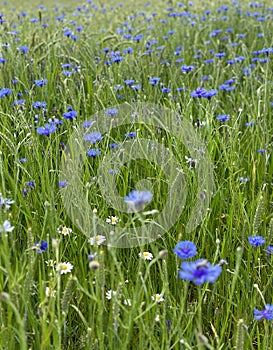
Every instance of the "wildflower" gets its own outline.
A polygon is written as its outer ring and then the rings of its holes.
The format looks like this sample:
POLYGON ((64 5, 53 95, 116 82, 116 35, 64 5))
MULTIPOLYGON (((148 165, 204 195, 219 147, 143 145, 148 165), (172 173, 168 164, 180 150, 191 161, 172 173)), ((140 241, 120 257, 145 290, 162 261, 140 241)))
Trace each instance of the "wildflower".
POLYGON ((218 114, 217 120, 220 121, 228 121, 230 119, 230 115, 220 114, 219 116, 218 114))
POLYGON ((111 290, 110 290, 106 292, 106 298, 109 300, 113 299, 111 298, 117 295, 117 291, 111 290))
POLYGON ((189 241, 181 241, 176 245, 174 249, 174 253, 180 258, 183 259, 187 259, 192 257, 196 255, 197 253, 196 245, 193 242, 189 241))
POLYGON ((265 244, 265 239, 261 236, 255 235, 257 236, 250 236, 248 237, 248 241, 252 246, 257 247, 262 245, 265 244))
POLYGON ((134 190, 130 192, 129 195, 124 197, 125 202, 128 204, 129 208, 133 208, 134 209, 139 210, 143 209, 145 203, 149 203, 152 199, 153 196, 151 192, 149 191, 140 191, 134 190))
POLYGON ((43 126, 37 128, 36 131, 39 135, 49 136, 51 133, 55 132, 57 128, 55 124, 48 124, 48 123, 43 126))
POLYGON ((124 305, 131 306, 132 305, 131 300, 132 299, 125 299, 124 301, 124 305))
POLYGON ((120 112, 119 111, 117 108, 109 108, 111 109, 106 109, 105 112, 106 114, 112 117, 120 112))
POLYGON ((70 228, 68 228, 64 226, 60 225, 57 230, 58 232, 59 233, 63 235, 64 236, 69 235, 72 231, 72 229, 70 228))
POLYGON ((128 132, 130 133, 126 133, 125 136, 125 137, 132 138, 136 137, 136 132, 128 132))
POLYGON ((41 108, 45 109, 47 105, 47 103, 43 101, 42 102, 38 101, 35 102, 34 103, 33 101, 32 106, 37 109, 41 109, 41 108))
POLYGON ((98 246, 102 244, 102 243, 106 241, 106 237, 102 235, 97 235, 93 237, 90 237, 88 241, 90 244, 90 245, 94 246, 92 245, 98 245, 98 246))
POLYGON ((161 79, 157 77, 155 78, 150 78, 149 81, 150 84, 153 85, 153 86, 158 84, 160 80, 161 79))
POLYGON ((181 265, 181 269, 179 272, 179 276, 181 279, 191 281, 198 285, 208 282, 212 283, 213 282, 218 278, 222 271, 222 270, 221 266, 217 265, 214 266, 210 263, 203 259, 199 259, 199 260, 191 262, 183 262, 181 265))
POLYGON ((56 263, 57 262, 51 259, 47 261, 45 261, 45 262, 48 267, 50 267, 54 268, 56 263))
POLYGON ((100 155, 101 153, 101 152, 97 147, 96 149, 92 148, 93 149, 90 149, 85 153, 89 156, 95 158, 95 157, 100 155))
POLYGON ((62 180, 61 179, 58 183, 59 186, 63 188, 67 186, 68 185, 68 181, 62 180))
POLYGON ((116 225, 116 222, 117 224, 120 220, 118 217, 114 216, 108 216, 108 219, 107 217, 106 222, 112 225, 116 225))
POLYGON ((163 302, 165 300, 161 294, 156 294, 152 296, 152 300, 157 302, 158 303, 163 302))
POLYGON ((29 48, 26 46, 21 45, 21 46, 18 47, 18 49, 21 53, 25 54, 29 52, 29 48))
POLYGON ((266 249, 266 253, 269 255, 273 254, 273 246, 271 246, 269 245, 266 249))
POLYGON ((73 265, 69 262, 63 262, 62 264, 62 262, 57 265, 56 270, 60 272, 60 274, 65 274, 70 273, 73 268, 73 265))
POLYGON ((35 251, 40 254, 40 253, 44 253, 47 249, 48 247, 48 243, 46 241, 42 240, 40 243, 40 241, 36 242, 34 248, 33 246, 33 250, 37 250, 35 251))
POLYGON ((187 73, 194 70, 194 66, 190 66, 185 65, 181 66, 181 69, 183 73, 187 73))
POLYGON ((11 226, 10 222, 7 220, 5 220, 3 224, 4 225, 0 225, 0 233, 3 232, 12 232, 14 228, 14 226, 11 226))
POLYGON ((267 303, 264 310, 256 310, 258 309, 254 308, 254 318, 259 321, 263 319, 270 321, 272 321, 273 319, 273 305, 267 303))
POLYGON ((89 265, 90 270, 96 271, 99 267, 100 265, 98 261, 91 261, 90 260, 89 265))
POLYGON ((47 84, 48 80, 46 79, 43 79, 39 80, 34 80, 34 82, 37 86, 41 87, 47 84))
POLYGON ((83 129, 84 128, 88 128, 92 126, 93 122, 94 121, 89 120, 88 121, 84 121, 82 124, 83 129))
POLYGON ((8 88, 4 88, 0 89, 0 98, 2 98, 6 96, 10 95, 12 90, 8 88))
POLYGON ((100 132, 90 132, 92 133, 85 134, 83 137, 84 140, 89 142, 93 144, 94 144, 98 141, 102 140, 103 138, 103 137, 100 132))
POLYGON ((77 112, 73 110, 69 110, 68 112, 63 113, 63 117, 66 119, 72 119, 77 116, 77 112))
POLYGON ((153 254, 149 252, 141 252, 137 255, 140 255, 138 256, 145 260, 152 260, 153 258, 153 254))
POLYGON ((46 287, 46 292, 45 290, 46 297, 55 297, 57 291, 49 287, 46 287))

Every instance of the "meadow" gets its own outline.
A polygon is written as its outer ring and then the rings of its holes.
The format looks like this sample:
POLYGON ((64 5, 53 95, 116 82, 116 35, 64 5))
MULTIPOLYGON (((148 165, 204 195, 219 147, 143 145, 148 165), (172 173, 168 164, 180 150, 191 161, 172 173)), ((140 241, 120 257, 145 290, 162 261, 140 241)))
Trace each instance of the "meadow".
POLYGON ((16 1, 10 0, 0 3, 0 350, 120 349, 159 349, 262 350, 273 349, 272 323, 273 319, 273 220, 272 207, 273 164, 271 155, 273 142, 273 23, 273 7, 270 1, 231 0, 180 2, 175 0, 125 1, 16 1))

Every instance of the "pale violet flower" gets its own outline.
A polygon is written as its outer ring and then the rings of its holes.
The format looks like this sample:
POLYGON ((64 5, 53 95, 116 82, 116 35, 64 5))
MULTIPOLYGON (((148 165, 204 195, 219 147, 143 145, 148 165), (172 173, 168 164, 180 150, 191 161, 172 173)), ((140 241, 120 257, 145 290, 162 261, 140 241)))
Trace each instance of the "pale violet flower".
POLYGON ((10 222, 7 220, 5 220, 3 224, 4 225, 0 225, 0 232, 12 232, 12 231, 14 228, 14 226, 11 226, 10 222))

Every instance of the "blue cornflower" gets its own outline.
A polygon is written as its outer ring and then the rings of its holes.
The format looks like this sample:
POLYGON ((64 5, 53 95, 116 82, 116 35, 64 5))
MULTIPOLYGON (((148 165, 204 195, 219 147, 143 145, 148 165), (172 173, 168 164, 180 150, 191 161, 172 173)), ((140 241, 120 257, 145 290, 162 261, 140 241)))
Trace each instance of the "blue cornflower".
POLYGON ((18 50, 24 54, 28 53, 29 52, 29 48, 26 46, 20 46, 19 45, 18 50))
POLYGON ((105 112, 107 115, 113 116, 119 113, 119 110, 116 108, 108 108, 110 109, 106 109, 105 112))
POLYGON ((63 113, 63 117, 66 119, 72 119, 77 116, 77 112, 73 110, 69 110, 68 112, 63 113))
POLYGON ((35 187, 35 183, 32 181, 30 181, 25 184, 28 186, 34 188, 35 187))
POLYGON ((230 115, 220 114, 219 116, 218 114, 217 120, 220 121, 228 121, 230 119, 230 115))
POLYGON ((88 128, 92 126, 93 122, 94 121, 89 120, 87 121, 82 122, 82 127, 84 128, 88 128))
POLYGON ((273 305, 267 303, 264 310, 256 310, 258 309, 254 308, 254 318, 259 321, 263 319, 270 321, 272 321, 273 319, 273 305))
POLYGON ((136 137, 136 132, 128 132, 130 133, 126 133, 125 136, 125 137, 132 138, 136 137))
POLYGON ((255 235, 257 236, 250 236, 248 237, 248 241, 252 246, 257 247, 262 245, 265 244, 265 239, 261 236, 255 235))
POLYGON ((266 252, 268 255, 272 255, 273 253, 273 246, 269 246, 271 245, 267 246, 266 251, 266 252))
POLYGON ((41 87, 47 84, 48 80, 46 79, 43 79, 39 80, 34 80, 34 82, 37 86, 41 87))
POLYGON ((90 132, 92 133, 85 134, 83 137, 83 138, 85 141, 89 141, 90 143, 94 144, 98 141, 102 140, 103 138, 103 137, 100 132, 90 132))
POLYGON ((39 135, 41 135, 50 136, 48 135, 56 131, 57 128, 55 124, 44 124, 46 125, 37 128, 36 130, 39 135))
POLYGON ((10 95, 12 90, 9 88, 2 88, 0 91, 0 98, 10 95))
POLYGON ((19 159, 20 162, 23 163, 27 162, 27 158, 23 158, 19 159))
POLYGON ((197 250, 196 246, 193 242, 189 241, 181 241, 176 245, 174 249, 174 253, 180 258, 183 259, 187 259, 192 257, 196 255, 197 254, 197 250))
POLYGON ((212 283, 213 282, 218 278, 222 271, 222 269, 220 265, 216 265, 214 266, 210 263, 203 259, 198 259, 197 261, 189 262, 183 262, 181 265, 181 269, 179 272, 179 276, 181 279, 191 281, 197 285, 204 284, 202 283, 208 282, 212 283))
POLYGON ((151 192, 149 191, 142 191, 134 190, 130 192, 129 195, 124 197, 124 201, 128 204, 129 208, 134 208, 132 209, 140 210, 144 208, 145 203, 149 203, 152 199, 153 196, 151 192))
POLYGON ((194 66, 190 66, 185 65, 181 66, 181 69, 183 73, 187 73, 194 70, 194 66))
POLYGON ((95 158, 95 157, 100 155, 101 153, 101 152, 97 147, 96 149, 94 148, 90 149, 85 153, 89 156, 95 158))
POLYGON ((207 91, 203 88, 198 87, 196 90, 191 91, 190 95, 195 98, 200 98, 204 97, 207 91))
POLYGON ((45 108, 46 108, 47 104, 48 103, 44 102, 36 101, 37 102, 33 102, 32 105, 33 107, 38 109, 45 108))
POLYGON ((33 250, 37 250, 35 251, 40 254, 40 253, 44 253, 47 249, 48 247, 48 243, 46 241, 42 240, 41 242, 37 241, 39 242, 36 242, 34 248, 33 246, 33 250))
POLYGON ((262 149, 258 149, 258 153, 264 153, 268 150, 264 149, 260 148, 262 149))
POLYGON ((159 77, 154 77, 156 78, 151 78, 149 79, 149 83, 152 85, 157 85, 159 83, 160 79, 159 77))
POLYGON ((61 179, 58 183, 59 186, 63 188, 67 186, 68 185, 68 181, 62 180, 61 179))
POLYGON ((113 143, 109 144, 109 147, 112 149, 114 149, 118 147, 119 145, 116 143, 113 143))

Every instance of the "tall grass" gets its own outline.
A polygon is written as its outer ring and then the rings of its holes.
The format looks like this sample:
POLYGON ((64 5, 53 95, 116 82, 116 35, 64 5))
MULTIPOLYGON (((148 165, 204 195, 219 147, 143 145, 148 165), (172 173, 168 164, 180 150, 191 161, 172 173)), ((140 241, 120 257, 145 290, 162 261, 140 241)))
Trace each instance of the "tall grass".
MULTIPOLYGON (((145 1, 129 2, 87 2, 62 1, 57 8, 49 1, 41 3, 17 2, 0 5, 3 22, 0 26, 2 62, 0 68, 0 89, 10 88, 12 93, 0 98, 0 192, 2 197, 14 200, 9 209, 0 205, 0 228, 6 219, 14 226, 12 232, 1 232, 0 268, 0 349, 272 349, 272 326, 270 321, 257 322, 253 316, 253 308, 261 309, 272 302, 272 258, 263 247, 252 247, 247 240, 250 235, 262 235, 269 246, 272 242, 272 183, 273 165, 271 157, 273 124, 272 119, 272 53, 255 55, 254 51, 272 47, 272 9, 269 1, 250 6, 247 2, 198 2, 181 6, 175 1, 145 1), (110 128, 98 146, 105 154, 113 141, 126 146, 125 132, 137 131, 137 137, 157 142, 172 153, 183 171, 187 188, 187 196, 183 212, 174 226, 158 239, 144 246, 120 248, 105 244, 90 245, 88 238, 101 234, 95 220, 105 221, 109 216, 117 216, 121 221, 108 229, 114 233, 117 227, 138 227, 137 218, 125 212, 119 212, 109 205, 98 184, 102 178, 98 171, 102 157, 91 158, 83 162, 79 185, 94 213, 80 203, 70 203, 84 211, 83 216, 92 224, 90 233, 83 233, 77 225, 76 219, 68 215, 62 200, 65 189, 58 185, 58 180, 70 181, 73 174, 60 172, 71 135, 85 120, 94 120, 96 112, 110 128), (111 129, 111 117, 102 113, 106 109, 139 102, 154 103, 177 113, 189 122, 206 146, 213 168, 215 191, 202 223, 189 233, 186 228, 195 204, 198 187, 197 169, 191 169, 185 156, 190 157, 186 145, 166 130, 138 123, 111 129), (173 252, 175 245, 181 240, 189 240, 197 244, 198 256, 216 264, 225 259, 227 263, 216 282, 199 285, 180 279, 178 271, 182 261, 173 252), (63 121, 49 137, 37 134, 37 127, 44 125, 51 118, 63 121), (218 90, 218 94, 209 99, 191 97, 190 92, 201 87, 218 90), (110 52, 119 51, 124 59, 119 63, 104 64, 112 57, 104 50, 107 46, 110 52), (68 261, 74 266, 69 274, 61 274, 57 267, 68 261), (219 87, 233 77, 234 91, 223 91, 219 87), (73 120, 62 117, 70 105, 78 114, 73 120), (44 239, 49 247, 40 254, 37 245, 44 239), (144 260, 138 255, 142 252, 151 252, 153 260, 144 260), (58 231, 59 226, 71 228, 72 232, 65 236, 58 231), (35 101, 47 102, 46 108, 37 109, 32 105, 35 101), (181 65, 193 65, 195 70, 187 73, 182 72, 181 65), (78 37, 74 40, 63 33, 69 27, 78 37), (41 87, 34 83, 34 79, 48 79, 47 84, 41 87), (134 79, 133 85, 142 84, 139 89, 125 85, 127 79, 134 79), (149 83, 149 77, 160 77, 160 82, 154 86, 149 83), (229 115, 230 119, 222 122, 216 119, 219 114, 229 115), (123 35, 144 35, 137 41, 123 35), (22 45, 30 50, 25 54, 17 48, 22 45), (123 54, 125 48, 132 48, 134 52, 123 54), (225 56, 218 59, 215 54, 223 52, 225 56), (74 73, 66 77, 64 69, 74 73), (73 67, 63 68, 61 64, 69 64, 73 67), (241 56, 234 64, 228 62, 241 56), (25 99, 17 105, 14 100, 25 99), (157 293, 164 299, 155 299, 157 293), (162 87, 171 89, 163 93, 162 87), (213 31, 220 29, 218 36, 213 31)), ((114 175, 119 197, 124 197, 137 186, 153 190, 153 202, 146 209, 163 211, 171 179, 149 158, 150 150, 144 149, 142 159, 135 159, 120 166, 118 175, 114 175)), ((173 202, 180 200, 174 195, 173 202)))

